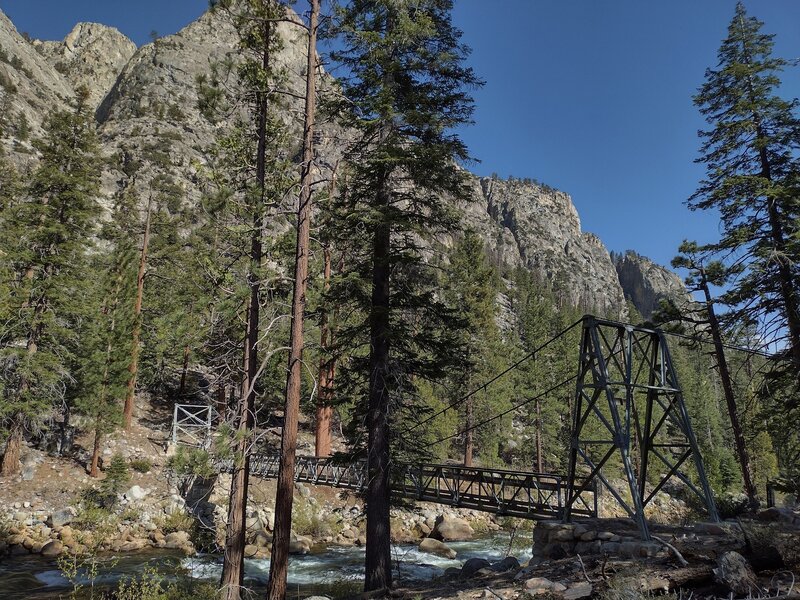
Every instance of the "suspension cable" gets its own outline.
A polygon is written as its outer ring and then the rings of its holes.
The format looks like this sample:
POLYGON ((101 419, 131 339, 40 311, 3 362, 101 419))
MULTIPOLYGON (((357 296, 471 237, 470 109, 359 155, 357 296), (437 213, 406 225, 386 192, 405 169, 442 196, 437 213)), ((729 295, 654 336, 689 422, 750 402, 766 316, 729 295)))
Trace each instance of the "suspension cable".
POLYGON ((526 361, 533 357, 556 340, 562 337, 578 325, 584 322, 584 317, 583 317, 552 337, 510 366, 481 385, 455 400, 443 408, 419 422, 399 432, 399 436, 414 430, 460 404, 487 387, 526 361))
POLYGON ((537 395, 515 405, 504 411, 451 435, 443 437, 432 443, 426 445, 429 447, 460 436, 467 432, 483 426, 512 412, 530 403, 540 399, 564 385, 578 379, 578 374, 575 374, 537 395))
MULTIPOLYGON (((767 358, 775 358, 776 355, 763 350, 749 348, 723 343, 722 345, 725 349, 738 351, 767 358)), ((705 339, 698 337, 665 330, 660 331, 665 335, 670 336, 702 344, 714 345, 713 340, 705 339)))

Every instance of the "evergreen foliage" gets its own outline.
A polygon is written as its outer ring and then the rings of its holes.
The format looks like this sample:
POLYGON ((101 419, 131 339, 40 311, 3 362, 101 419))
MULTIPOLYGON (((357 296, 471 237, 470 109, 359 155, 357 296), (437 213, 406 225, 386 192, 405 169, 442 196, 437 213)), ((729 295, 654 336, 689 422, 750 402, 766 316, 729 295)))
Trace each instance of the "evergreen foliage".
POLYGON ((799 187, 800 159, 796 149, 800 146, 800 120, 797 115, 798 100, 783 100, 776 91, 780 84, 779 74, 787 61, 772 56, 773 36, 761 32, 762 23, 748 14, 740 1, 718 53, 719 65, 706 71, 706 80, 693 99, 711 128, 701 133, 703 140, 699 162, 706 166, 706 178, 689 201, 690 209, 719 210, 722 238, 710 247, 726 256, 734 257, 743 270, 723 298, 732 310, 730 318, 758 324, 763 338, 772 341, 784 339, 791 353, 795 375, 800 372, 800 257, 795 239, 800 219, 799 187))
POLYGON ((388 588, 392 580, 389 550, 389 443, 392 420, 415 418, 407 411, 418 397, 415 381, 441 379, 454 356, 449 328, 441 326, 450 315, 435 292, 435 279, 422 258, 421 240, 454 229, 458 219, 442 196, 467 197, 465 173, 455 163, 468 157, 465 146, 451 128, 469 121, 473 106, 467 90, 479 83, 471 69, 463 65, 467 52, 450 20, 451 0, 357 0, 343 7, 337 16, 336 32, 341 36, 341 49, 332 55, 349 75, 342 83, 344 101, 339 109, 344 124, 359 133, 355 142, 347 148, 346 159, 353 172, 341 231, 360 245, 353 248, 350 282, 334 287, 346 294, 341 300, 364 316, 340 334, 340 341, 363 351, 351 357, 350 371, 360 372, 362 406, 367 409, 370 487, 367 493, 367 559, 365 590, 388 588))
MULTIPOLYGON (((3 395, 0 404, 0 420, 10 433, 6 453, 19 447, 22 428, 35 432, 56 409, 61 407, 75 372, 78 322, 82 311, 88 277, 87 248, 100 212, 96 199, 99 183, 99 169, 95 134, 84 94, 79 94, 74 111, 52 113, 45 123, 45 137, 35 143, 42 156, 20 200, 4 211, 1 246, 12 276, 8 309, 16 316, 3 328, 0 361, 4 382, 3 395)), ((4 469, 17 469, 4 460, 4 469)))

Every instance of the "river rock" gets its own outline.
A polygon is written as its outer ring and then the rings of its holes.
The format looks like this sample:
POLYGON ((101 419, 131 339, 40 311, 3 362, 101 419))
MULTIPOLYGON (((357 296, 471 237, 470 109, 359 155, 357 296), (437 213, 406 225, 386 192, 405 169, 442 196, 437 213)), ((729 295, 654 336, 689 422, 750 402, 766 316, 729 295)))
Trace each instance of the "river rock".
POLYGON ((456 557, 457 552, 442 542, 432 538, 424 538, 418 546, 421 551, 452 559, 456 557))
POLYGON ((52 540, 43 546, 41 551, 41 555, 46 558, 53 558, 58 556, 64 551, 64 547, 61 541, 56 540, 52 540))
POLYGON ((431 537, 444 541, 463 541, 473 539, 474 531, 466 520, 456 517, 442 516, 436 523, 436 525, 431 534, 431 537))
POLYGON ((493 572, 502 573, 521 568, 520 567, 520 563, 514 556, 508 556, 503 559, 499 561, 492 564, 490 568, 493 572))
POLYGON ((177 549, 181 548, 190 542, 189 535, 186 531, 177 531, 176 532, 172 532, 166 535, 165 540, 165 547, 172 549, 177 549))
POLYGON ((718 560, 716 568, 713 571, 715 580, 729 589, 736 594, 749 594, 753 591, 758 591, 758 586, 755 574, 752 568, 746 559, 740 554, 733 551, 724 553, 718 560))
POLYGON ((299 554, 303 555, 307 554, 311 551, 312 541, 310 538, 292 533, 290 540, 289 549, 290 554, 299 554))
POLYGON ((11 555, 14 556, 24 555, 29 554, 29 550, 21 544, 11 546, 11 555))
POLYGON ((62 527, 70 524, 75 516, 74 508, 68 507, 66 508, 55 511, 49 515, 46 521, 47 525, 53 528, 56 527, 62 527))
POLYGON ((541 577, 533 577, 525 581, 524 587, 529 594, 536 595, 557 592, 564 592, 567 588, 563 584, 541 577))
POLYGON ((460 577, 463 578, 467 578, 471 577, 483 568, 491 567, 491 563, 487 559, 474 557, 467 560, 461 568, 460 577))

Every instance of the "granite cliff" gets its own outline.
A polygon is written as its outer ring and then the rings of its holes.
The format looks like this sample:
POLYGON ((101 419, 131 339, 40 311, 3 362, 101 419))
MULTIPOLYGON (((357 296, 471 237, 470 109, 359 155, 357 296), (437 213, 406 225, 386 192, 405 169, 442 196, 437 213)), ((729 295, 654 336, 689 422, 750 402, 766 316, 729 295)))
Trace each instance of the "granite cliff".
POLYGON ((628 249, 624 254, 612 254, 612 259, 626 298, 633 304, 645 319, 650 319, 663 300, 690 301, 691 299, 681 279, 673 272, 628 249))
MULTIPOLYGON (((223 15, 207 13, 180 31, 138 48, 116 29, 93 23, 78 23, 63 41, 28 40, 17 32, 10 20, 0 12, 0 103, 5 103, 6 137, 2 142, 18 164, 23 166, 34 161, 36 155, 28 140, 39 133, 42 121, 50 110, 66 108, 80 86, 87 86, 96 117, 103 151, 108 157, 123 156, 140 166, 133 181, 117 161, 108 160, 103 179, 103 198, 107 202, 122 187, 131 186, 145 199, 149 183, 156 175, 168 175, 191 204, 199 199, 198 173, 203 167, 206 153, 221 125, 203 112, 197 77, 210 72, 211 65, 235 56, 236 34, 223 15)), ((578 213, 568 194, 537 183, 472 176, 472 201, 463 205, 465 224, 481 234, 494 261, 504 267, 526 267, 555 288, 565 303, 596 313, 616 317, 627 317, 626 296, 647 316, 664 285, 680 293, 678 277, 654 265, 632 271, 629 260, 615 263, 599 237, 582 230, 578 213)), ((293 92, 301 92, 305 45, 298 29, 286 23, 279 24, 285 45, 275 59, 288 73, 287 85, 293 92)), ((338 156, 338 141, 343 133, 330 123, 321 123, 317 153, 322 164, 332 164, 338 156)), ((286 111, 286 122, 295 122, 297 112, 291 102, 286 111)))

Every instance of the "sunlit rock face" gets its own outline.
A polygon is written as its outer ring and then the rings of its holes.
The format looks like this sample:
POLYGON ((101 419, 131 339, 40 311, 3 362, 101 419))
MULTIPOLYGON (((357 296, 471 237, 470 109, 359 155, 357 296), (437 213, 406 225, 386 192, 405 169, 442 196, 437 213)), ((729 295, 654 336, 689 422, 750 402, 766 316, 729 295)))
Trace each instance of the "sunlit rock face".
POLYGON ((622 254, 614 254, 612 257, 625 298, 631 302, 645 319, 650 319, 663 300, 672 300, 681 303, 691 300, 682 281, 675 273, 664 267, 654 263, 649 259, 629 250, 622 254))
MULTIPOLYGON (((24 114, 30 130, 26 140, 20 140, 13 126, 3 142, 17 164, 30 166, 37 158, 29 140, 41 133, 41 123, 51 109, 67 109, 82 85, 89 89, 89 101, 95 110, 102 150, 106 158, 101 199, 106 206, 122 188, 132 189, 145 205, 152 179, 167 176, 190 206, 198 204, 202 193, 202 172, 207 164, 208 150, 227 123, 211 119, 203 112, 198 79, 237 56, 238 38, 226 14, 208 12, 175 34, 137 48, 129 39, 113 28, 93 23, 79 23, 63 41, 27 40, 0 11, 0 45, 6 58, 0 64, 0 71, 15 89, 12 93, 0 88, 13 122, 24 114), (123 164, 137 165, 135 177, 123 164)), ((679 280, 665 269, 661 284, 655 266, 641 279, 652 283, 631 284, 630 261, 615 265, 603 243, 594 235, 582 230, 579 215, 568 194, 529 180, 486 178, 470 175, 470 201, 459 204, 465 225, 482 235, 490 259, 503 270, 523 266, 556 291, 560 303, 608 317, 627 317, 626 294, 647 317, 663 286, 678 290, 679 280)), ((284 41, 282 49, 271 58, 286 72, 285 87, 293 93, 284 101, 284 120, 292 128, 290 156, 297 156, 300 139, 306 39, 302 29, 282 22, 277 27, 284 41)), ((317 157, 323 171, 335 164, 351 135, 322 118, 317 137, 317 157)), ((435 240, 430 256, 442 255, 454 242, 451 237, 435 240)), ((322 79, 322 87, 336 85, 327 73, 322 79)), ((228 83, 235 86, 235 75, 228 83)))
POLYGON ((74 89, 85 87, 88 92, 88 103, 96 109, 112 88, 118 77, 136 51, 136 44, 114 28, 95 23, 78 23, 63 41, 34 41, 33 45, 46 60, 61 74, 74 89))

